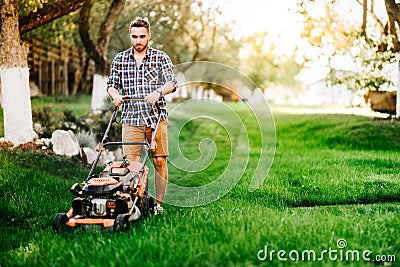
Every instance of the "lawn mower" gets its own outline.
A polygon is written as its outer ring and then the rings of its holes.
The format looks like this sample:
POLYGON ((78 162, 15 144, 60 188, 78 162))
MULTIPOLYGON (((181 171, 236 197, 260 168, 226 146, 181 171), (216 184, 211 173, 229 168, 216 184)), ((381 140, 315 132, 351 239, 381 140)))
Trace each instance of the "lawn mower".
MULTIPOLYGON (((95 228, 115 230, 123 230, 128 228, 131 222, 138 220, 141 216, 146 216, 153 213, 154 201, 152 197, 147 194, 147 182, 149 169, 146 165, 151 155, 151 146, 154 142, 155 134, 161 118, 161 113, 158 105, 155 105, 158 114, 157 123, 152 124, 152 137, 151 142, 106 142, 112 123, 117 121, 118 106, 115 108, 102 139, 96 148, 97 154, 87 178, 82 184, 76 183, 71 187, 70 192, 76 196, 72 202, 72 206, 67 213, 59 213, 55 216, 53 224, 54 229, 59 229, 64 226, 74 228, 95 228), (130 162, 126 159, 114 162, 109 162, 105 168, 97 175, 93 175, 100 158, 106 147, 113 146, 121 146, 124 145, 142 145, 144 148, 143 162, 130 162)), ((143 101, 143 98, 124 97, 124 101, 143 101)))

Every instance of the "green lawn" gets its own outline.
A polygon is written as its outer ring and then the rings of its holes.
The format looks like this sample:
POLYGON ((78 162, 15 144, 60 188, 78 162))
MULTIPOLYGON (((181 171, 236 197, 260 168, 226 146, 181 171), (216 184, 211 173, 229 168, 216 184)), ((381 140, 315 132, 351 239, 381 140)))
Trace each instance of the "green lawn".
POLYGON ((83 116, 87 114, 90 110, 91 106, 91 95, 74 95, 72 96, 60 96, 57 98, 48 96, 44 97, 33 98, 31 101, 32 109, 43 106, 43 105, 47 105, 51 106, 54 111, 58 112, 66 110, 72 110, 78 116, 83 116))
MULTIPOLYGON (((67 211, 73 197, 68 191, 73 182, 82 182, 90 168, 76 158, 66 159, 62 157, 13 151, 1 151, 0 156, 0 187, 1 231, 0 266, 293 266, 400 266, 400 134, 400 123, 352 115, 304 115, 273 112, 276 127, 276 151, 272 164, 270 155, 261 155, 272 150, 275 139, 273 128, 268 124, 257 129, 255 119, 243 103, 229 104, 233 113, 237 114, 246 131, 225 110, 203 102, 200 111, 197 105, 190 109, 172 111, 170 121, 171 155, 169 169, 171 182, 183 186, 203 186, 215 181, 223 174, 230 171, 241 173, 239 179, 227 180, 231 184, 226 184, 227 194, 208 204, 194 207, 165 206, 166 214, 142 220, 125 232, 54 231, 51 226, 55 213, 67 211), (248 191, 259 164, 262 171, 268 171, 271 162, 272 166, 260 188, 253 192, 248 191), (202 109, 210 118, 189 119, 199 115, 202 109), (380 257, 388 259, 386 263, 371 261, 380 257), (183 155, 178 155, 176 148, 181 149, 183 155), (231 161, 230 170, 224 169, 231 161)), ((218 189, 210 195, 226 191, 218 189)))

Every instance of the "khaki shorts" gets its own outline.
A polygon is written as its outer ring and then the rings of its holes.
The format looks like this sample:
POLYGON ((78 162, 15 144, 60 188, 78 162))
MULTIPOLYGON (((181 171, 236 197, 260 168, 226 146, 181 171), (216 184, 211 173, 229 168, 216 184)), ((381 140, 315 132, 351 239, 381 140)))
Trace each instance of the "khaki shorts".
MULTIPOLYGON (((131 126, 123 123, 122 128, 122 142, 144 142, 146 137, 147 142, 151 141, 152 132, 150 127, 142 126, 131 126)), ((160 121, 155 137, 156 147, 154 151, 152 151, 152 156, 169 156, 168 147, 168 130, 167 132, 168 124, 168 120, 160 121)), ((142 153, 143 145, 123 145, 123 155, 131 155, 140 156, 142 153)))

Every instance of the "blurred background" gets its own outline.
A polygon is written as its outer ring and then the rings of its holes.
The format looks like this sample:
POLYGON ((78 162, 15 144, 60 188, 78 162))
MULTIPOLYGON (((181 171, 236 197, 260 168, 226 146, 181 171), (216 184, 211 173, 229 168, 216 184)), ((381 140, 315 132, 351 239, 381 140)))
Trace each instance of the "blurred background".
MULTIPOLYGON (((115 54, 130 47, 128 25, 137 15, 150 20, 152 34, 151 45, 167 52, 176 66, 186 62, 209 61, 221 63, 238 70, 251 79, 255 84, 250 86, 231 76, 229 90, 208 84, 186 84, 185 74, 191 65, 179 68, 178 78, 183 88, 168 100, 173 101, 196 97, 216 99, 222 101, 236 101, 241 100, 259 102, 259 88, 270 103, 281 105, 334 105, 367 108, 396 115, 396 97, 398 69, 398 20, 400 12, 394 0, 341 0, 273 1, 249 0, 245 2, 233 0, 216 1, 206 0, 115 0, 111 1, 97 0, 65 1, 59 0, 20 0, 18 6, 18 18, 21 39, 28 49, 28 60, 31 97, 39 95, 57 96, 62 95, 91 94, 97 99, 104 97, 104 82, 109 70, 110 62, 115 54)), ((92 109, 102 108, 93 103, 92 109)))

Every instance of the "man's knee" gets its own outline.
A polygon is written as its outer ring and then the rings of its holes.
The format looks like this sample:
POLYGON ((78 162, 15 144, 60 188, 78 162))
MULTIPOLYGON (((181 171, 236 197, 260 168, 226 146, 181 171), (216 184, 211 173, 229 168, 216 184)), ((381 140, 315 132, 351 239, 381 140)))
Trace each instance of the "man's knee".
POLYGON ((156 168, 157 169, 161 168, 165 168, 166 166, 166 157, 157 156, 159 157, 154 157, 153 160, 154 164, 156 168))

